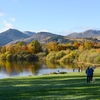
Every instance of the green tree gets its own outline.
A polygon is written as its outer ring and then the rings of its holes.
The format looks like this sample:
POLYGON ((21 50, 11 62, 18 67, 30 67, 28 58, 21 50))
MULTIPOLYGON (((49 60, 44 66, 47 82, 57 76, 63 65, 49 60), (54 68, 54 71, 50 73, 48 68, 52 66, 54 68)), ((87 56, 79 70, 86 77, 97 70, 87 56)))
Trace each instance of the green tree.
POLYGON ((84 41, 84 45, 85 49, 91 49, 92 46, 90 42, 86 41, 85 43, 84 41))
POLYGON ((42 51, 40 43, 36 40, 34 40, 31 42, 31 46, 33 47, 32 50, 33 48, 33 53, 40 53, 38 52, 42 51))

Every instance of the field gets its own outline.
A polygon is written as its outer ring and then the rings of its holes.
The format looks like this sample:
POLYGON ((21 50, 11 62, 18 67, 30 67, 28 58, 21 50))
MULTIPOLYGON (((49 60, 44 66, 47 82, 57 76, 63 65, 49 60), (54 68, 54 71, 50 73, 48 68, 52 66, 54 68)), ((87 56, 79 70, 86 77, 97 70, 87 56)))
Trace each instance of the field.
POLYGON ((94 74, 95 82, 86 83, 86 76, 85 72, 81 72, 81 73, 76 72, 64 74, 55 74, 51 75, 33 76, 17 77, 2 79, 0 79, 0 100, 100 100, 100 68, 96 68, 94 74))

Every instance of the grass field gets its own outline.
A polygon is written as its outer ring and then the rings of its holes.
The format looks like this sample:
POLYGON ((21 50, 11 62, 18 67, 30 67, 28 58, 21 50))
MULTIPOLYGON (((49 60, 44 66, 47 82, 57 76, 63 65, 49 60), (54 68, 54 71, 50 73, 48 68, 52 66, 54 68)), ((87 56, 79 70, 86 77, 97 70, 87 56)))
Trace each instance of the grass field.
POLYGON ((94 77, 96 81, 94 82, 87 83, 86 81, 86 77, 85 72, 78 73, 78 72, 73 73, 61 74, 50 75, 36 76, 18 77, 2 79, 0 79, 0 100, 100 100, 100 69, 95 69, 94 76, 94 77))

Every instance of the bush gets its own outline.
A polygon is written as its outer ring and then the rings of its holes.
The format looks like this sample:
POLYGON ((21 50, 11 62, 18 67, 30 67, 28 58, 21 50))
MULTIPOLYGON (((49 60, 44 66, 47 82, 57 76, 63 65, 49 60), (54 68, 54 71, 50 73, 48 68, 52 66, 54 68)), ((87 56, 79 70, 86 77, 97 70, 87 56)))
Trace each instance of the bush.
POLYGON ((25 60, 23 56, 23 55, 18 54, 17 56, 17 60, 25 60))
POLYGON ((71 53, 65 56, 60 59, 60 62, 65 63, 71 63, 75 60, 74 59, 73 53, 71 53))
POLYGON ((11 54, 11 51, 7 51, 6 53, 5 51, 5 56, 8 56, 6 55, 11 54))
POLYGON ((38 57, 36 55, 32 54, 28 54, 23 57, 23 58, 28 61, 37 61, 38 59, 38 57))
POLYGON ((51 61, 55 62, 53 61, 55 61, 55 57, 57 52, 53 52, 55 51, 51 52, 47 55, 46 60, 51 61))
POLYGON ((88 51, 83 51, 79 56, 79 60, 83 62, 86 62, 86 58, 88 57, 89 53, 88 51))
POLYGON ((13 54, 13 60, 17 60, 17 54, 13 54))
POLYGON ((40 58, 38 59, 42 59, 45 58, 47 54, 45 53, 47 52, 39 52, 41 53, 37 53, 36 56, 40 58))
POLYGON ((100 64, 100 55, 98 56, 94 59, 94 63, 100 64))
POLYGON ((94 52, 90 52, 92 53, 89 53, 86 59, 87 62, 94 63, 94 60, 98 55, 99 57, 98 53, 94 52))
POLYGON ((65 51, 63 50, 57 53, 55 58, 57 59, 55 60, 58 60, 62 58, 62 57, 66 55, 65 51))
POLYGON ((6 60, 13 60, 13 55, 11 54, 9 54, 6 56, 6 60))
POLYGON ((0 60, 6 60, 6 55, 4 54, 0 54, 0 60))

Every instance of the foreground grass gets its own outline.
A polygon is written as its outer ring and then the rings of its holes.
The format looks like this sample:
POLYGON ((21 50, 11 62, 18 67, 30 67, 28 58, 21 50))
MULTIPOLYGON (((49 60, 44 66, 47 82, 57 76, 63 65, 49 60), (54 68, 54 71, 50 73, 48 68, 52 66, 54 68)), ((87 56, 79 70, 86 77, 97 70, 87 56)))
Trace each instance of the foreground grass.
POLYGON ((96 80, 95 82, 87 83, 86 81, 86 77, 85 72, 79 73, 78 72, 74 73, 63 74, 52 75, 34 76, 20 77, 14 78, 0 79, 0 100, 100 100, 100 69, 96 69, 94 75, 94 76, 96 80))

